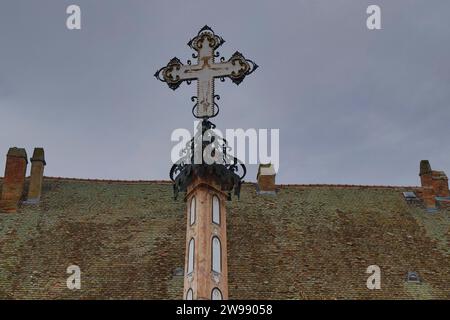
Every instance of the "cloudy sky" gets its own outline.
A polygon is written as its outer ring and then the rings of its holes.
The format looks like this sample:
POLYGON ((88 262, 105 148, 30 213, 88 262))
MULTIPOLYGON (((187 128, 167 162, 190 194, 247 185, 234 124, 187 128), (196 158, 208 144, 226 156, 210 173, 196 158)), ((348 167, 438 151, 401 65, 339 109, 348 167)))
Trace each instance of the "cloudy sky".
MULTIPOLYGON (((280 128, 280 168, 277 179, 278 183, 328 183, 417 185, 420 159, 429 159, 433 168, 450 172, 450 0, 419 1, 413 0, 333 0, 259 1, 111 0, 39 0, 2 0, 0 7, 0 168, 4 168, 6 152, 10 146, 26 147, 30 157, 34 146, 45 147, 47 160, 46 175, 85 178, 140 179, 167 179, 170 166, 171 134, 175 128, 193 129, 190 97, 195 94, 195 86, 182 85, 175 93, 153 77, 154 72, 176 55, 185 63, 193 51, 185 44, 206 23, 227 41, 219 51, 226 59, 237 49, 261 67, 239 86, 228 81, 216 84, 216 93, 221 95, 219 116, 213 120, 221 128, 280 128), (72 32, 66 28, 66 7, 71 4, 80 5, 82 13, 82 30, 72 32), (369 4, 378 4, 382 10, 382 30, 370 31, 366 28, 366 9, 369 4)), ((255 181, 255 167, 251 166, 247 181, 255 181)))

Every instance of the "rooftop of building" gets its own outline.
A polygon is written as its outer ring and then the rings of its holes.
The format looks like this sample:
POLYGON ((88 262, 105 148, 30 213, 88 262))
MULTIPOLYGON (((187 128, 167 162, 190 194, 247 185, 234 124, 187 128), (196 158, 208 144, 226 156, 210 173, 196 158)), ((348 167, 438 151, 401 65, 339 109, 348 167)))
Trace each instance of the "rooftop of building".
MULTIPOLYGON (((450 209, 441 208, 430 214, 421 203, 408 203, 403 196, 403 191, 417 191, 419 187, 331 185, 279 185, 277 195, 258 195, 253 184, 247 183, 242 186, 241 197, 227 203, 229 299, 369 299, 450 298, 450 209), (368 290, 366 268, 371 265, 379 265, 382 273, 381 290, 368 290), (409 271, 419 272, 422 283, 410 283, 405 280, 409 271)), ((186 215, 184 201, 173 199, 171 182, 163 181, 112 181, 54 178, 45 177, 42 198, 38 205, 22 205, 17 214, 0 214, 0 298, 29 299, 81 298, 106 299, 182 299, 183 276, 175 275, 175 270, 184 267, 186 215), (69 290, 66 286, 66 268, 73 264, 80 266, 82 274, 82 290, 69 290)))

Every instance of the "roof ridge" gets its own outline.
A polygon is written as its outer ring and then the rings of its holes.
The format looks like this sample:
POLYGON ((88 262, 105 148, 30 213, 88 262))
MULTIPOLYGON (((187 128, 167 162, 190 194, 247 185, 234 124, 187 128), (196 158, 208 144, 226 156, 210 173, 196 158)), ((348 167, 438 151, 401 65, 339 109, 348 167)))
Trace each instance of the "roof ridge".
POLYGON ((156 183, 171 184, 173 183, 169 180, 134 180, 112 179, 100 179, 80 178, 68 177, 48 176, 44 176, 44 179, 53 180, 73 181, 88 182, 100 182, 121 183, 156 183))
MULTIPOLYGON (((276 184, 276 187, 280 188, 295 187, 324 187, 347 188, 369 188, 392 189, 411 189, 415 190, 420 189, 420 186, 394 185, 381 185, 347 184, 325 184, 316 183, 314 184, 276 184)), ((68 177, 48 176, 44 176, 44 179, 53 180, 71 181, 88 182, 111 183, 117 183, 140 184, 172 184, 172 181, 168 180, 136 180, 114 179, 101 179, 79 178, 68 177)), ((243 183, 249 185, 254 184, 257 182, 245 182, 243 183)), ((0 181, 2 178, 0 176, 0 181)))
POLYGON ((395 185, 366 185, 360 184, 362 185, 354 184, 279 184, 276 186, 280 188, 291 187, 330 187, 351 188, 374 188, 395 189, 418 189, 421 187, 419 186, 395 185))

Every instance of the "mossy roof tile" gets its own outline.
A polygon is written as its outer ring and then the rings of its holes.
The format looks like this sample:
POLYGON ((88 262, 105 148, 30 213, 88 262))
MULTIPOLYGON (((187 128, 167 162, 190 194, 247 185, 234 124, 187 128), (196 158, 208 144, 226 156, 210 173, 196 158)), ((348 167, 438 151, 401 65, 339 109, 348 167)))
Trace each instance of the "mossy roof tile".
MULTIPOLYGON (((231 299, 389 299, 432 298, 450 299, 450 212, 443 209, 434 214, 428 214, 421 206, 407 204, 401 193, 411 188, 319 186, 285 186, 274 196, 257 195, 253 184, 244 184, 240 198, 227 203, 229 295, 231 299), (374 264, 379 265, 382 271, 382 290, 366 289, 367 267, 374 264), (417 271, 423 280, 421 284, 405 283, 407 271, 417 271)), ((183 277, 172 275, 175 269, 184 266, 185 242, 185 202, 173 200, 171 185, 164 182, 140 183, 55 179, 45 178, 42 200, 39 205, 22 206, 17 214, 0 214, 0 298, 30 299, 111 299, 182 299, 183 277), (82 289, 73 291, 66 288, 66 268, 72 264, 80 265, 82 273, 82 289)))

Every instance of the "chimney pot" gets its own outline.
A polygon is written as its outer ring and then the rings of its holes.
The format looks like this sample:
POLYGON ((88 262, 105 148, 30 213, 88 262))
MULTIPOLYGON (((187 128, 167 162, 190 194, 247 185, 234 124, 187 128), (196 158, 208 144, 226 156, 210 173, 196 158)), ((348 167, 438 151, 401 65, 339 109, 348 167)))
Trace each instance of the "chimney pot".
POLYGON ((42 191, 43 176, 44 170, 45 165, 46 165, 44 149, 42 148, 35 148, 33 153, 33 157, 30 159, 32 163, 30 179, 30 182, 26 204, 35 204, 39 203, 42 191))
POLYGON ((419 175, 421 176, 427 174, 431 174, 432 170, 430 164, 428 160, 421 160, 420 165, 420 171, 419 175))

